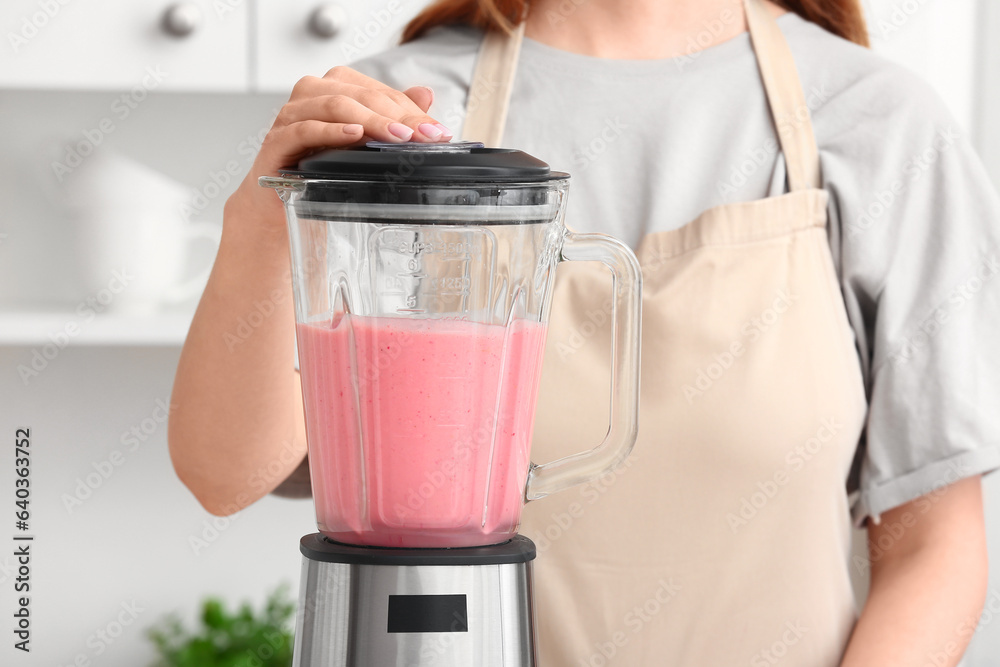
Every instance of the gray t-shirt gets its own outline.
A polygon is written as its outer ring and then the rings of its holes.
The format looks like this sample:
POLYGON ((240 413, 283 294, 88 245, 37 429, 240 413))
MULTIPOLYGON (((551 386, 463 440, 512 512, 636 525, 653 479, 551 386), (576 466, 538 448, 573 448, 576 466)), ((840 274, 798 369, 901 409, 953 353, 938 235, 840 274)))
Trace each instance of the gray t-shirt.
MULTIPOLYGON (((848 490, 861 490, 852 500, 853 516, 860 522, 943 485, 1000 466, 1000 275, 1000 203, 980 162, 937 96, 916 75, 789 13, 777 19, 795 57, 818 141, 824 187, 830 194, 830 243, 866 382, 870 408, 866 439, 860 448, 848 490)), ((678 228, 714 205, 764 198, 785 192, 784 166, 748 34, 682 58, 642 61, 601 59, 560 51, 527 38, 523 44, 503 144, 526 151, 573 175, 567 220, 575 230, 610 233, 635 247, 644 234, 678 228)), ((355 68, 397 89, 426 84, 436 91, 431 114, 459 135, 481 33, 465 26, 435 29, 424 38, 353 64, 355 68)))

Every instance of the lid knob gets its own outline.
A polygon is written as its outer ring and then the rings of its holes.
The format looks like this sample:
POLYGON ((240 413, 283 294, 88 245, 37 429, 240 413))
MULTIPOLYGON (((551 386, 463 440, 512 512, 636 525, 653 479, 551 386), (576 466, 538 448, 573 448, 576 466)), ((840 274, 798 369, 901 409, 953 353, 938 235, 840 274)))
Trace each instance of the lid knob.
POLYGON ((483 143, 470 141, 462 142, 442 142, 438 143, 416 142, 407 142, 399 143, 371 141, 366 143, 366 147, 385 152, 422 152, 445 153, 469 153, 474 149, 481 149, 485 147, 483 143))

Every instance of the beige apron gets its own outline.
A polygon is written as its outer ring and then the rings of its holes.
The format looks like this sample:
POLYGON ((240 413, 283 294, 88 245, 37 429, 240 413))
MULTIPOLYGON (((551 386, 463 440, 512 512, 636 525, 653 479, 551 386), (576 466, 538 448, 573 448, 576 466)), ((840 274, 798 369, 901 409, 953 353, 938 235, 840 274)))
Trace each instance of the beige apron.
MULTIPOLYGON (((712 208, 680 229, 647 235, 638 249, 644 280, 640 433, 633 455, 619 470, 594 483, 526 505, 521 531, 537 542, 536 603, 541 667, 790 665, 828 667, 838 664, 856 617, 849 575, 850 522, 845 482, 864 423, 866 403, 858 357, 836 277, 826 233, 827 193, 820 188, 818 153, 794 61, 780 29, 759 0, 747 3, 750 33, 787 166, 790 192, 773 198, 712 208)), ((610 275, 600 265, 565 263, 558 268, 532 451, 535 461, 549 461, 601 442, 608 426, 610 275)), ((483 43, 470 95, 464 138, 500 145, 523 27, 512 36, 490 32, 483 43)))

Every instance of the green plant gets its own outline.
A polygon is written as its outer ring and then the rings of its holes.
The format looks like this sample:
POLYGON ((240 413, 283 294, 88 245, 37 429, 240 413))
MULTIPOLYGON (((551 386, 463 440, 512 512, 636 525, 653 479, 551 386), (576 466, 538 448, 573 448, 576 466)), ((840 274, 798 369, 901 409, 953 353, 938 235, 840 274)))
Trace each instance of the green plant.
POLYGON ((255 612, 247 602, 231 613, 221 601, 215 598, 207 598, 202 604, 199 628, 189 632, 175 614, 147 633, 160 655, 155 667, 287 667, 291 665, 293 639, 290 627, 296 605, 289 599, 287 586, 281 586, 270 595, 261 611, 255 612))

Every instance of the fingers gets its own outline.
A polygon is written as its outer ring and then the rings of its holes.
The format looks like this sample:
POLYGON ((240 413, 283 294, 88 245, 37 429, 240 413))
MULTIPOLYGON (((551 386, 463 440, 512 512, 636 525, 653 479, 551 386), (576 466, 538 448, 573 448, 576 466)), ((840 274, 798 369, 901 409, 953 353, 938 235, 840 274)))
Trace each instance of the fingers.
POLYGON ((414 101, 405 94, 382 83, 346 67, 338 67, 331 70, 323 78, 307 76, 299 80, 293 89, 289 102, 293 102, 312 97, 334 94, 348 94, 363 102, 362 95, 383 105, 391 102, 397 109, 411 113, 426 113, 414 101))
POLYGON ((376 89, 381 88, 388 88, 390 87, 378 80, 368 76, 346 65, 342 65, 334 67, 326 72, 322 78, 376 89))
POLYGON ((285 125, 311 119, 329 122, 356 123, 364 125, 366 134, 376 140, 393 142, 406 141, 443 141, 451 138, 452 133, 412 102, 404 108, 381 92, 349 85, 339 85, 339 93, 310 97, 290 102, 282 109, 276 124, 285 125))
POLYGON ((356 123, 334 123, 315 120, 305 120, 272 130, 264 140, 258 158, 264 164, 273 165, 269 172, 286 165, 295 163, 303 156, 312 152, 318 147, 344 147, 355 143, 362 139, 365 134, 364 126, 356 123))
POLYGON ((414 86, 403 92, 408 97, 414 102, 421 111, 427 113, 433 102, 434 94, 431 88, 424 86, 414 86))
POLYGON ((377 99, 379 93, 354 91, 354 94, 365 99, 361 101, 350 95, 340 94, 315 97, 289 103, 281 110, 277 125, 286 126, 311 120, 333 123, 361 124, 366 135, 378 141, 395 142, 414 140, 438 140, 445 133, 436 127, 434 119, 419 111, 415 114, 404 112, 385 98, 377 99))
MULTIPOLYGON (((450 130, 426 113, 433 99, 433 92, 428 88, 420 86, 401 92, 348 68, 335 68, 323 78, 305 77, 298 82, 288 103, 279 118, 279 122, 294 122, 306 118, 311 113, 336 113, 339 102, 324 102, 318 106, 310 101, 314 98, 336 96, 345 96, 357 101, 383 117, 407 126, 414 132, 409 138, 402 138, 406 133, 400 130, 389 138, 382 135, 371 135, 381 141, 445 141, 451 139, 453 135, 450 130)), ((342 122, 348 122, 340 117, 327 115, 313 117, 342 122)), ((358 122, 356 118, 349 122, 358 122)))
POLYGON ((454 135, 427 113, 433 101, 433 92, 429 87, 417 86, 401 92, 348 67, 335 67, 323 77, 305 77, 296 84, 288 101, 281 110, 263 143, 257 160, 260 173, 271 173, 320 148, 339 148, 357 144, 366 139, 395 143, 410 141, 448 141, 454 135))

